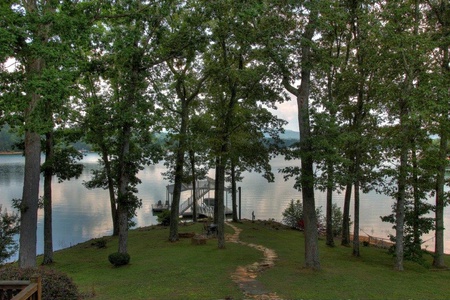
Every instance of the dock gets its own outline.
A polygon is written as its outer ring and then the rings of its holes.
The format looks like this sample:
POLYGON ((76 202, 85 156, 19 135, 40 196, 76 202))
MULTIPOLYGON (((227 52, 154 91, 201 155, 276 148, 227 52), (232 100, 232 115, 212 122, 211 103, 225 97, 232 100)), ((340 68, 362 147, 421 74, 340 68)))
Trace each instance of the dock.
MULTIPOLYGON (((214 193, 215 187, 215 180, 207 176, 206 179, 196 181, 195 188, 195 200, 194 197, 194 187, 193 183, 187 184, 183 184, 181 189, 182 195, 188 193, 190 194, 188 198, 180 203, 179 214, 184 218, 192 218, 193 214, 193 207, 195 202, 197 210, 198 217, 213 217, 214 213, 214 198, 211 198, 211 193, 214 193)), ((174 184, 166 185, 166 200, 164 205, 160 199, 156 204, 151 205, 153 213, 160 213, 167 210, 170 210, 171 204, 171 199, 173 198, 174 184)), ((232 209, 225 206, 224 211, 226 216, 232 215, 232 209)))

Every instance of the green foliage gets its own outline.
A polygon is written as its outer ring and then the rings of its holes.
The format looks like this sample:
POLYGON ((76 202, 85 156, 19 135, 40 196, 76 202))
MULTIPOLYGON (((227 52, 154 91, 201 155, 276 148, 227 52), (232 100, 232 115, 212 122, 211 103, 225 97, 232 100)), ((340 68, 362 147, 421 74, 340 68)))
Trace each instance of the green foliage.
MULTIPOLYGON (((433 208, 430 204, 421 202, 417 204, 416 212, 410 201, 407 201, 405 208, 405 215, 403 243, 404 251, 403 255, 405 259, 421 264, 425 263, 424 255, 428 253, 426 250, 422 249, 422 245, 423 241, 421 237, 425 234, 427 234, 432 230, 434 230, 434 218, 424 216, 433 208)), ((381 217, 382 221, 394 224, 395 229, 396 219, 394 213, 387 216, 381 217)), ((390 253, 395 256, 395 244, 389 249, 390 253)), ((390 235, 390 240, 395 243, 396 239, 395 235, 390 235)), ((392 209, 395 212, 395 204, 392 209)))
POLYGON ((116 253, 111 253, 108 257, 109 262, 116 267, 118 267, 129 264, 130 260, 130 256, 128 253, 124 253, 114 252, 116 253))
POLYGON ((157 215, 157 220, 158 224, 162 225, 163 226, 169 226, 170 224, 170 220, 171 214, 170 210, 165 210, 163 211, 157 215))
POLYGON ((94 246, 99 249, 102 249, 107 247, 107 240, 104 238, 98 238, 100 239, 96 239, 90 244, 93 246, 94 246))
POLYGON ((333 203, 332 208, 332 220, 333 236, 336 237, 341 235, 342 233, 342 225, 343 215, 342 211, 340 207, 338 207, 336 203, 333 203))
POLYGON ((9 214, 6 210, 3 210, 0 204, 0 266, 8 259, 17 251, 18 247, 17 243, 13 237, 19 232, 19 216, 16 214, 9 214))
POLYGON ((41 277, 42 283, 42 299, 49 300, 75 300, 80 299, 77 286, 73 283, 72 279, 60 271, 49 269, 45 267, 33 268, 21 268, 13 266, 9 266, 0 269, 0 280, 30 280, 30 278, 37 275, 41 277))
POLYGON ((282 222, 286 225, 287 225, 293 228, 298 228, 299 225, 298 222, 303 219, 303 206, 299 199, 294 202, 292 199, 288 206, 284 211, 282 214, 283 216, 282 222))
MULTIPOLYGON (((298 200, 291 200, 287 208, 282 213, 283 216, 282 223, 296 229, 302 230, 304 229, 303 210, 303 203, 298 200)), ((318 230, 323 230, 324 218, 322 208, 318 207, 316 210, 317 224, 318 230)))
POLYGON ((5 124, 0 130, 0 151, 11 151, 15 149, 15 147, 19 141, 19 137, 11 131, 9 125, 5 124))

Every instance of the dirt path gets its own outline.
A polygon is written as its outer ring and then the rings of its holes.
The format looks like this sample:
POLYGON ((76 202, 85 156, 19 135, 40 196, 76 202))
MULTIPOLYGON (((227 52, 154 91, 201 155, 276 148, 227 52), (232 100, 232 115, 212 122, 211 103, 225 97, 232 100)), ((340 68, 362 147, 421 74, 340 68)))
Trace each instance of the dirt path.
POLYGON ((259 273, 274 266, 277 255, 275 251, 260 245, 243 242, 239 240, 239 236, 242 230, 229 223, 225 223, 234 229, 235 234, 225 236, 227 241, 244 245, 251 247, 263 252, 264 257, 261 262, 256 262, 250 265, 238 267, 231 277, 234 282, 237 283, 247 299, 268 300, 282 300, 274 293, 268 292, 264 286, 256 279, 259 273))

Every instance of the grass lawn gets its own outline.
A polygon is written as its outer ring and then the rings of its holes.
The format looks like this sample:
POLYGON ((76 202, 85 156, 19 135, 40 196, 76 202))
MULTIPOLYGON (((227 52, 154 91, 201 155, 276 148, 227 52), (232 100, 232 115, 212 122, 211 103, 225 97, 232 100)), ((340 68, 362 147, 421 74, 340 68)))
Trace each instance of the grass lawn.
MULTIPOLYGON (((244 245, 228 243, 225 250, 217 250, 217 240, 208 240, 207 245, 192 245, 190 239, 181 239, 176 243, 168 243, 168 229, 156 226, 141 230, 130 231, 129 244, 130 264, 116 269, 107 260, 108 253, 117 252, 117 238, 107 237, 107 248, 98 249, 88 242, 55 253, 55 262, 51 267, 67 273, 75 282, 81 291, 93 295, 93 299, 223 299, 244 299, 243 294, 230 278, 237 266, 248 265, 262 259, 262 253, 244 245)), ((235 225, 243 229, 239 239, 249 243, 259 244, 275 250, 279 256, 274 267, 258 275, 258 280, 263 283, 268 291, 275 292, 284 299, 450 299, 450 272, 446 270, 437 270, 412 263, 406 261, 404 272, 393 271, 393 258, 384 250, 371 247, 361 247, 361 258, 356 258, 351 256, 351 249, 339 246, 332 248, 327 247, 324 241, 320 241, 321 271, 315 272, 302 268, 304 255, 303 233, 288 229, 269 222, 254 222, 247 221, 235 225)), ((201 233, 203 224, 180 226, 180 232, 192 232, 201 233)), ((450 258, 446 257, 447 265, 450 265, 450 258)), ((226 227, 229 233, 233 232, 232 228, 226 227)), ((431 265, 431 256, 426 259, 431 265)))

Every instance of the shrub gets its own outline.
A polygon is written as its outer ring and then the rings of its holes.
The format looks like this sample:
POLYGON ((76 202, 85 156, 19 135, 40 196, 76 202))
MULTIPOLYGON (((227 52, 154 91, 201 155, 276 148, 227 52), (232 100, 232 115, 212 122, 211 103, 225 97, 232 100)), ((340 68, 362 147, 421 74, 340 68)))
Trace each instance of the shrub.
MULTIPOLYGON (((300 200, 291 200, 289 205, 282 214, 283 216, 282 223, 296 229, 302 230, 304 229, 303 210, 303 206, 300 200)), ((321 207, 316 208, 317 226, 319 231, 323 229, 324 219, 321 207)))
POLYGON ((170 221, 171 211, 169 210, 165 210, 158 214, 157 219, 158 224, 165 226, 169 226, 170 225, 170 221))
POLYGON ((30 278, 36 275, 40 276, 42 280, 42 299, 51 300, 75 300, 81 298, 77 287, 69 277, 64 273, 43 267, 35 268, 21 268, 14 266, 0 268, 0 280, 30 280, 30 278))
POLYGON ((90 244, 93 246, 99 249, 106 248, 107 244, 107 240, 104 238, 100 238, 95 240, 90 244))
POLYGON ((109 262, 115 266, 117 267, 121 266, 126 265, 129 263, 130 259, 130 255, 127 253, 122 253, 117 252, 110 254, 108 257, 109 262))
POLYGON ((17 243, 14 239, 15 234, 19 233, 19 216, 16 214, 9 214, 6 210, 3 210, 0 204, 0 266, 13 255, 17 251, 18 247, 17 243))

